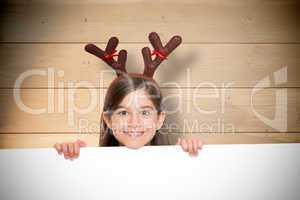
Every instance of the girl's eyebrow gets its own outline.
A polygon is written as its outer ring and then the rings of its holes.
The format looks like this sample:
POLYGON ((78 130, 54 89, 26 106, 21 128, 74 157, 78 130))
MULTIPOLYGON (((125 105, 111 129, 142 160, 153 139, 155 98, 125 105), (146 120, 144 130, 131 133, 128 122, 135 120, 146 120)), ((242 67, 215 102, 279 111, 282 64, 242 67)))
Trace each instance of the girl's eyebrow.
POLYGON ((126 107, 121 105, 119 105, 115 108, 117 109, 124 108, 126 109, 126 107))
POLYGON ((149 106, 145 105, 147 106, 142 106, 139 108, 144 108, 155 109, 151 106, 149 106))
MULTIPOLYGON (((139 107, 144 109, 145 108, 155 109, 151 106, 146 105, 144 106, 139 107)), ((127 107, 120 105, 119 104, 116 108, 116 110, 121 108, 125 108, 126 110, 127 107)))

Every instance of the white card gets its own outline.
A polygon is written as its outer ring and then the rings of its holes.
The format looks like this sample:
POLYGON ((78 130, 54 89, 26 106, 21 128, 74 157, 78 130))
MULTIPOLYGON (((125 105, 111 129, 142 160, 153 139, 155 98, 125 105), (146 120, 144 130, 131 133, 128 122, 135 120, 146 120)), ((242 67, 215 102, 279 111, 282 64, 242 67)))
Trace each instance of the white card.
POLYGON ((73 161, 65 160, 63 156, 57 154, 55 148, 33 149, 0 149, 0 200, 55 200, 59 199, 68 200, 89 200, 126 199, 130 200, 153 199, 182 199, 186 200, 213 199, 231 200, 258 199, 267 200, 300 199, 300 144, 292 143, 289 144, 246 144, 224 145, 205 145, 197 157, 189 157, 187 153, 183 152, 180 146, 146 146, 136 150, 129 149, 125 147, 91 147, 81 148, 80 157, 73 161))

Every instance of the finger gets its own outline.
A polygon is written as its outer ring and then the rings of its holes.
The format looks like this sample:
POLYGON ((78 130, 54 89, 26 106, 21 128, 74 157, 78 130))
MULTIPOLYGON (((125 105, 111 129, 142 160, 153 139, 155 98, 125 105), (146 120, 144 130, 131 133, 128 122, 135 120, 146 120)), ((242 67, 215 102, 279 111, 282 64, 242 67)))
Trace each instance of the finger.
POLYGON ((62 146, 62 148, 65 159, 68 159, 69 158, 68 153, 68 147, 67 143, 63 143, 62 146))
POLYGON ((181 142, 181 138, 178 138, 177 141, 176 145, 180 145, 181 142))
POLYGON ((86 147, 87 145, 84 141, 77 139, 77 141, 80 147, 86 147))
POLYGON ((203 146, 203 141, 199 139, 198 142, 198 149, 200 149, 201 150, 203 146))
POLYGON ((197 139, 193 139, 192 141, 193 149, 193 155, 196 156, 198 155, 198 143, 197 139))
POLYGON ((193 155, 193 144, 191 139, 188 139, 188 151, 190 155, 193 155))
POLYGON ((61 144, 57 143, 54 145, 55 150, 56 149, 58 153, 58 154, 62 154, 62 148, 61 144))
POLYGON ((74 147, 74 156, 76 159, 79 155, 80 150, 80 146, 78 142, 75 142, 74 147))
POLYGON ((72 158, 74 153, 74 145, 73 147, 74 144, 73 143, 69 143, 68 146, 68 150, 70 158, 72 158))
POLYGON ((188 147, 187 143, 185 139, 182 139, 181 142, 181 146, 183 150, 183 151, 187 152, 188 151, 188 147))

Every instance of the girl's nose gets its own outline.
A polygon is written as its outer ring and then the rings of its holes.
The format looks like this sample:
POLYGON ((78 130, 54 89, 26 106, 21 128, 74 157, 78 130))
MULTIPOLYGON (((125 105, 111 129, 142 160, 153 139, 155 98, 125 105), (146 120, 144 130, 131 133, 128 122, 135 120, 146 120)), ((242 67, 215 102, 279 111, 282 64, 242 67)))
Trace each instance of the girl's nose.
POLYGON ((129 118, 129 125, 133 126, 137 126, 140 125, 141 121, 139 114, 140 113, 135 113, 137 112, 133 113, 132 113, 129 118))

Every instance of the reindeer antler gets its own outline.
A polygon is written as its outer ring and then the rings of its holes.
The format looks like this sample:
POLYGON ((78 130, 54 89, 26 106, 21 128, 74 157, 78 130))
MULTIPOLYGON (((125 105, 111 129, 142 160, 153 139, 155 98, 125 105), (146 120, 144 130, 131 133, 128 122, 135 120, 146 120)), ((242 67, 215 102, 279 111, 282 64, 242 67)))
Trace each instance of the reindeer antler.
POLYGON ((118 55, 116 53, 116 48, 119 42, 117 37, 111 37, 108 42, 106 47, 104 51, 93 44, 88 44, 85 46, 85 50, 90 53, 100 58, 115 70, 117 74, 117 76, 121 75, 123 73, 127 73, 126 68, 125 70, 126 64, 127 54, 126 50, 122 49, 119 53, 118 55), (116 56, 118 56, 118 59, 116 62, 114 58, 112 57, 116 56))
POLYGON ((152 45, 154 49, 155 50, 151 53, 150 49, 147 47, 142 48, 142 52, 144 60, 144 75, 149 77, 153 77, 155 71, 164 59, 166 59, 169 54, 177 47, 181 44, 182 40, 180 36, 173 36, 165 46, 162 45, 160 38, 156 32, 151 32, 149 35, 149 40, 152 45), (156 56, 153 61, 151 57, 151 56, 156 54, 156 56))

